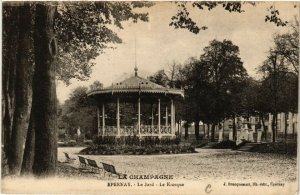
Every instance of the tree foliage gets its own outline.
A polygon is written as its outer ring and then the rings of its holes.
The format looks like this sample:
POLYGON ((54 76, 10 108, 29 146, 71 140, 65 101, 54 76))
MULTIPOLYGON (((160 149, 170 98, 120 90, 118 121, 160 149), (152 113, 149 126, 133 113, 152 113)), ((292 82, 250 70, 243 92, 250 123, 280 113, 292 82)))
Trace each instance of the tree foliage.
POLYGON ((228 113, 233 109, 233 102, 230 100, 242 90, 245 78, 247 77, 247 73, 239 56, 239 48, 230 41, 228 40, 221 41, 213 40, 208 46, 204 48, 204 54, 201 55, 193 76, 194 83, 193 88, 193 94, 197 97, 201 110, 203 110, 203 117, 207 119, 208 121, 216 123, 220 121, 228 113))
MULTIPOLYGON (((176 15, 172 16, 171 21, 169 25, 174 27, 176 29, 181 28, 186 29, 195 34, 198 34, 201 30, 205 30, 209 27, 197 24, 190 16, 190 11, 195 8, 201 10, 199 11, 206 10, 210 11, 219 7, 223 7, 224 11, 240 13, 245 12, 244 8, 245 4, 251 5, 252 6, 256 6, 257 2, 256 3, 250 2, 228 2, 208 1, 195 2, 176 2, 178 9, 176 15)), ((276 7, 276 5, 272 5, 266 10, 267 12, 265 17, 265 21, 273 23, 278 26, 286 26, 288 22, 280 18, 279 11, 276 7)), ((293 8, 296 8, 296 4, 294 4, 293 8)))
POLYGON ((158 71, 153 75, 148 77, 149 80, 155 83, 165 87, 169 86, 169 84, 170 82, 168 77, 163 69, 158 71))
POLYGON ((56 17, 55 29, 57 33, 59 55, 56 62, 58 79, 62 80, 68 84, 71 78, 75 78, 79 80, 87 80, 91 73, 91 69, 94 64, 93 60, 102 53, 103 53, 106 48, 113 48, 113 44, 123 42, 120 38, 114 31, 115 28, 123 29, 122 22, 131 20, 135 23, 138 21, 148 21, 148 13, 140 13, 135 11, 136 8, 147 7, 152 6, 152 3, 138 2, 83 2, 63 2, 58 5, 56 17))
POLYGON ((284 62, 290 72, 293 72, 297 74, 299 73, 299 22, 297 18, 295 18, 295 19, 290 25, 289 32, 282 34, 275 34, 274 39, 275 46, 273 50, 275 51, 284 58, 285 62, 284 62))
POLYGON ((97 135, 97 126, 95 125, 97 121, 97 108, 95 102, 91 102, 93 101, 87 97, 87 93, 88 89, 87 87, 82 87, 82 86, 74 89, 71 94, 69 98, 65 102, 65 103, 61 105, 61 113, 58 118, 58 128, 64 130, 63 133, 69 138, 75 138, 76 133, 78 128, 80 128, 82 134, 86 136, 87 139, 91 139, 91 135, 97 135))

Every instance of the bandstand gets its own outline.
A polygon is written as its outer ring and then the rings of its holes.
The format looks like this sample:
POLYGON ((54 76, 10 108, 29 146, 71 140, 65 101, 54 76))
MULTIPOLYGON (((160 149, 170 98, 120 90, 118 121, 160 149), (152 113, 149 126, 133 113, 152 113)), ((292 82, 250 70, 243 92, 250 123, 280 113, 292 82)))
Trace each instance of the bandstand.
POLYGON ((177 89, 164 87, 139 76, 137 67, 135 67, 135 75, 118 83, 115 83, 108 87, 104 88, 91 89, 88 93, 88 97, 93 98, 97 103, 97 112, 98 136, 113 136, 117 137, 128 136, 137 136, 141 138, 149 136, 161 138, 164 137, 174 138, 176 133, 175 116, 175 101, 182 99, 184 95, 183 91, 177 89), (133 113, 131 118, 125 111, 128 107, 132 108, 133 113), (109 111, 110 116, 107 115, 109 111))

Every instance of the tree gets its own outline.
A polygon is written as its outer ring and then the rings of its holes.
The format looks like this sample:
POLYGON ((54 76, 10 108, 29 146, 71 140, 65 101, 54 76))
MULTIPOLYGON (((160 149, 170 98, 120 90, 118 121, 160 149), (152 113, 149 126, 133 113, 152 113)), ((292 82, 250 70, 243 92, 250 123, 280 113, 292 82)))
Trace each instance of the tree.
POLYGON ((167 75, 166 75, 164 70, 160 70, 158 71, 153 75, 148 77, 149 80, 155 83, 165 87, 169 86, 169 79, 167 75))
POLYGON ((273 115, 272 126, 272 132, 273 136, 272 141, 274 142, 276 141, 277 133, 277 120, 278 106, 279 92, 284 80, 288 71, 287 67, 285 65, 283 56, 279 55, 280 54, 276 51, 270 50, 268 57, 260 68, 260 71, 263 72, 264 76, 264 80, 265 90, 268 90, 271 101, 269 103, 271 107, 271 111, 273 115))
MULTIPOLYGON (((190 91, 192 86, 191 85, 191 80, 190 76, 193 69, 193 62, 197 59, 190 58, 183 67, 181 64, 175 62, 175 61, 168 65, 165 74, 165 70, 159 70, 153 75, 147 78, 151 81, 166 87, 183 89, 185 92, 185 96, 183 100, 184 101, 176 102, 176 117, 178 124, 180 120, 184 120, 185 135, 185 139, 189 138, 188 137, 188 128, 194 120, 195 110, 196 106, 195 105, 194 99, 192 99, 190 91)), ((194 135, 199 135, 199 132, 194 135)))
MULTIPOLYGON (((239 95, 234 99, 235 103, 234 112, 239 115, 256 116, 258 115, 260 119, 259 121, 263 124, 262 129, 264 130, 265 138, 266 142, 267 140, 267 130, 264 125, 265 121, 264 121, 266 113, 270 112, 269 98, 265 89, 265 87, 262 82, 253 78, 249 77, 249 78, 245 80, 245 84, 243 89, 239 95)), ((234 129, 234 136, 236 136, 235 131, 234 129)))
POLYGON ((167 71, 166 70, 169 82, 169 86, 172 88, 174 88, 176 84, 176 81, 180 81, 180 78, 177 78, 181 76, 179 70, 180 72, 181 65, 179 64, 174 61, 170 64, 168 64, 167 71))
POLYGON ((56 97, 55 74, 55 64, 53 63, 57 53, 57 48, 54 30, 54 16, 56 9, 55 5, 37 4, 36 7, 34 39, 35 59, 35 68, 33 84, 33 106, 32 110, 34 119, 35 133, 35 145, 33 169, 33 173, 38 176, 43 175, 52 175, 55 173, 57 161, 57 139, 56 116, 56 97))
POLYGON ((296 18, 295 21, 290 25, 291 29, 288 33, 280 34, 275 34, 274 39, 275 46, 269 50, 267 58, 262 65, 259 70, 263 75, 262 86, 263 84, 264 92, 265 96, 270 100, 272 100, 265 104, 269 104, 269 111, 273 114, 272 127, 272 131, 273 137, 272 141, 275 142, 277 137, 277 112, 287 112, 296 110, 297 106, 297 101, 295 101, 298 97, 298 81, 299 59, 298 53, 299 31, 299 23, 296 18))
POLYGON ((190 88, 189 81, 189 73, 192 68, 192 64, 191 64, 187 62, 184 66, 174 63, 172 65, 176 64, 176 66, 171 66, 170 72, 175 72, 173 84, 173 87, 182 89, 183 90, 185 95, 182 101, 177 101, 176 109, 177 109, 175 118, 179 119, 180 121, 182 120, 186 121, 184 123, 185 135, 185 139, 188 139, 189 135, 188 134, 188 128, 192 122, 193 120, 194 111, 193 107, 194 105, 191 98, 190 97, 188 92, 190 88))
POLYGON ((203 81, 205 76, 204 69, 200 68, 200 61, 195 58, 190 58, 186 63, 184 68, 182 69, 183 73, 181 74, 185 75, 185 80, 184 84, 185 96, 186 97, 184 103, 185 103, 184 108, 186 114, 184 118, 187 122, 187 126, 190 122, 194 122, 195 126, 195 133, 196 141, 200 139, 199 131, 200 113, 200 108, 199 99, 198 101, 199 96, 197 92, 198 87, 201 85, 201 90, 205 87, 202 82, 203 81))
POLYGON ((56 105, 55 80, 56 76, 66 82, 71 78, 85 79, 89 74, 89 69, 92 60, 103 51, 109 43, 118 43, 116 34, 110 28, 114 25, 122 29, 121 22, 132 19, 135 23, 139 20, 148 21, 147 13, 135 13, 132 9, 145 6, 152 6, 148 3, 135 2, 131 3, 123 2, 90 2, 80 8, 74 3, 49 3, 37 2, 35 3, 7 3, 3 6, 4 12, 3 22, 5 28, 3 34, 3 82, 4 86, 2 95, 4 112, 2 117, 4 133, 4 150, 9 159, 11 172, 17 175, 20 173, 22 162, 24 172, 31 172, 32 168, 35 175, 52 175, 55 171, 57 154, 56 111, 56 105), (95 31, 88 28, 89 25, 102 30, 95 31), (18 58, 20 63, 22 67, 18 67, 18 58), (58 62, 63 59, 71 61, 58 62), (55 29, 57 33, 57 41, 55 37, 55 29), (25 143, 25 151, 21 150, 25 143), (32 76, 34 81, 31 86, 32 76), (12 143, 13 148, 9 149, 12 143), (30 121, 25 119, 30 117, 30 121), (27 32, 30 27, 30 33, 27 32))
POLYGON ((271 49, 269 53, 268 57, 260 68, 260 70, 263 74, 263 86, 265 95, 270 101, 266 102, 266 104, 269 104, 269 111, 273 114, 272 125, 272 141, 275 142, 277 135, 277 112, 286 112, 296 110, 297 106, 297 101, 294 99, 298 99, 298 95, 297 91, 298 87, 298 79, 296 73, 290 71, 288 65, 285 60, 285 56, 280 54, 280 53, 271 49))
MULTIPOLYGON (((239 48, 227 39, 222 41, 212 40, 208 46, 204 48, 204 54, 201 55, 199 61, 195 63, 190 79, 192 87, 191 93, 194 98, 193 98, 197 105, 196 110, 200 110, 195 114, 196 122, 201 120, 213 123, 213 129, 216 124, 219 124, 222 119, 229 113, 233 111, 233 105, 231 99, 237 96, 237 95, 242 88, 245 78, 247 78, 247 73, 239 56, 239 48), (228 91, 232 92, 229 95, 228 91)), ((212 131, 211 141, 214 141, 214 131, 212 131)))
POLYGON ((174 76, 173 85, 177 88, 183 89, 185 93, 185 97, 183 101, 178 106, 177 110, 180 110, 177 117, 185 121, 184 125, 185 131, 185 138, 188 139, 188 128, 193 121, 195 125, 195 134, 196 140, 200 139, 199 129, 199 125, 200 119, 205 119, 201 115, 198 98, 200 97, 195 94, 194 86, 196 86, 196 82, 195 78, 198 78, 199 82, 199 77, 203 78, 205 75, 200 74, 200 71, 196 72, 196 70, 203 70, 199 66, 199 60, 192 57, 187 60, 183 67, 178 64, 174 63, 170 66, 170 73, 174 72, 174 76))
POLYGON ((74 137, 77 131, 76 130, 80 127, 82 134, 87 135, 90 140, 91 136, 88 135, 95 135, 99 132, 95 132, 96 128, 96 114, 90 114, 92 113, 96 113, 96 104, 92 100, 87 97, 88 87, 76 87, 70 95, 70 96, 61 107, 62 107, 61 114, 58 119, 58 123, 59 129, 65 129, 66 134, 70 137, 74 137))
MULTIPOLYGON (((219 2, 215 1, 211 2, 204 1, 200 2, 177 2, 178 11, 177 11, 176 15, 172 16, 171 20, 172 20, 169 25, 174 27, 176 29, 181 28, 186 29, 195 34, 198 34, 201 30, 205 30, 209 27, 198 25, 190 16, 189 10, 193 9, 194 8, 201 10, 205 10, 206 9, 209 11, 218 7, 223 7, 224 11, 240 13, 245 12, 243 8, 244 4, 248 4, 254 6, 255 6, 259 3, 247 2, 219 2)), ((288 22, 283 20, 279 17, 279 11, 280 10, 276 9, 276 5, 272 4, 267 10, 268 13, 266 14, 265 18, 265 22, 270 22, 275 24, 278 26, 286 26, 288 22)), ((298 4, 291 4, 291 8, 292 7, 296 8, 298 4)))
POLYGON ((68 84, 70 79, 74 78, 80 80, 87 80, 91 73, 91 69, 95 64, 91 61, 102 53, 108 48, 113 48, 113 44, 118 43, 122 43, 122 41, 112 29, 113 26, 123 30, 122 22, 130 20, 136 23, 138 21, 148 21, 148 13, 135 12, 135 8, 149 7, 154 4, 150 2, 99 2, 64 2, 59 4, 57 8, 56 17, 55 29, 57 33, 58 45, 58 57, 55 63, 57 67, 57 78, 68 84))
POLYGON ((290 71, 296 73, 298 76, 299 72, 299 26, 299 22, 297 18, 295 18, 295 19, 290 25, 290 32, 282 34, 276 34, 274 37, 275 48, 274 49, 278 54, 283 56, 286 62, 285 62, 290 71))
MULTIPOLYGON (((31 83, 31 72, 27 71, 31 68, 30 59, 26 56, 30 56, 30 47, 31 21, 31 13, 29 4, 25 3, 24 6, 17 8, 19 13, 17 13, 18 17, 16 22, 18 22, 19 26, 19 31, 17 34, 19 41, 17 47, 17 53, 15 57, 16 61, 17 67, 14 67, 15 71, 15 87, 13 96, 14 100, 15 107, 14 108, 13 119, 10 142, 10 150, 8 154, 9 166, 11 174, 17 174, 21 172, 22 158, 20 156, 22 157, 24 152, 23 148, 24 142, 25 144, 26 131, 28 127, 28 122, 30 114, 31 102, 30 97, 31 93, 30 89, 31 83)), ((4 75, 8 74, 5 71, 11 71, 9 70, 4 70, 4 74, 4 75)), ((16 66, 15 64, 11 64, 11 66, 16 66)), ((8 90, 4 92, 9 93, 8 90)), ((5 83, 8 82, 6 79, 5 83)))
POLYGON ((103 88, 103 84, 102 83, 98 81, 94 81, 94 83, 90 86, 90 90, 101 89, 103 88))

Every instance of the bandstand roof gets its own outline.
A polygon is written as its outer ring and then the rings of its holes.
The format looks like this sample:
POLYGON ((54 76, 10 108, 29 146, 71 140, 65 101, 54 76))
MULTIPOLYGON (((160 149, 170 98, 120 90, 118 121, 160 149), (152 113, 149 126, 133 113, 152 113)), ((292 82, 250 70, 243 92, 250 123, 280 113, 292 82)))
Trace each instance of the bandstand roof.
POLYGON ((137 68, 135 68, 135 75, 120 82, 113 84, 110 86, 105 88, 99 89, 93 89, 86 95, 90 96, 99 95, 103 94, 103 95, 119 93, 122 94, 130 93, 149 94, 156 94, 173 95, 184 97, 184 93, 183 90, 165 87, 157 84, 153 82, 139 76, 138 76, 137 72, 137 68))

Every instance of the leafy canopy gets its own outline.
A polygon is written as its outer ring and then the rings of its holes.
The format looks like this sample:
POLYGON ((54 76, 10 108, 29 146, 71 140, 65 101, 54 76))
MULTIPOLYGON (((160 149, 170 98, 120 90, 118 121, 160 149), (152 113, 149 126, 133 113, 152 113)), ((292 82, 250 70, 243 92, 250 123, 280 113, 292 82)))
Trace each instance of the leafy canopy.
MULTIPOLYGON (((206 26, 202 26, 196 23, 190 16, 190 10, 196 8, 200 10, 204 10, 206 9, 209 11, 214 9, 218 7, 223 7, 224 11, 240 13, 245 12, 243 8, 245 4, 249 4, 253 6, 256 6, 257 2, 256 3, 250 2, 228 2, 208 1, 199 1, 195 2, 176 2, 178 9, 177 13, 170 19, 172 20, 169 25, 174 27, 176 29, 181 28, 186 29, 195 34, 198 34, 201 30, 205 30, 209 27, 206 26)), ((275 5, 271 5, 266 11, 267 11, 267 15, 265 16, 265 20, 266 22, 270 22, 275 24, 278 26, 286 26, 288 22, 281 19, 279 15, 280 14, 278 9, 276 9, 275 5)), ((296 4, 294 4, 294 8, 296 8, 296 4)))
POLYGON ((64 2, 58 4, 57 8, 55 28, 57 35, 58 48, 59 54, 56 63, 58 78, 68 84, 69 84, 70 79, 75 78, 79 80, 84 80, 88 79, 91 72, 91 68, 94 64, 92 61, 103 52, 107 48, 112 48, 112 44, 121 43, 122 41, 118 35, 112 30, 117 28, 122 29, 122 22, 131 20, 135 23, 138 21, 148 21, 148 13, 141 13, 137 12, 137 9, 143 7, 149 7, 153 5, 153 3, 141 2, 64 2))
POLYGON ((245 79, 248 77, 247 73, 239 56, 239 48, 227 39, 222 41, 212 40, 209 45, 204 48, 204 53, 200 56, 199 60, 195 59, 191 61, 192 65, 192 69, 188 78, 190 84, 186 91, 196 104, 199 109, 198 114, 196 111, 196 118, 201 118, 205 121, 212 122, 218 122, 229 113, 233 112, 235 103, 232 100, 238 96, 243 87, 245 79))

